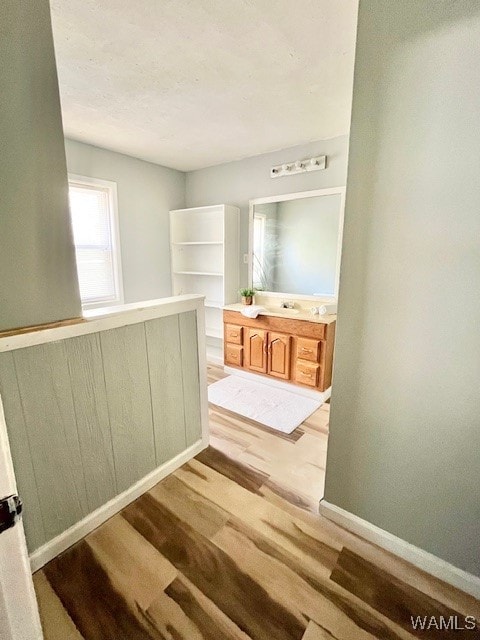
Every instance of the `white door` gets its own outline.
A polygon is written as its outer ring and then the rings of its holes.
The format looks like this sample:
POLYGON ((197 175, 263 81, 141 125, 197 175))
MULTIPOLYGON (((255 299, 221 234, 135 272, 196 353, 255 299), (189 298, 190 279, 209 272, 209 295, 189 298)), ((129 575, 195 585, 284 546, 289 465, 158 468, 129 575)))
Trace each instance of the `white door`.
MULTIPOLYGON (((30 567, 22 522, 19 520, 14 526, 0 533, 0 640, 39 640, 43 638, 30 567)), ((0 397, 0 500, 17 492, 2 403, 0 397)))

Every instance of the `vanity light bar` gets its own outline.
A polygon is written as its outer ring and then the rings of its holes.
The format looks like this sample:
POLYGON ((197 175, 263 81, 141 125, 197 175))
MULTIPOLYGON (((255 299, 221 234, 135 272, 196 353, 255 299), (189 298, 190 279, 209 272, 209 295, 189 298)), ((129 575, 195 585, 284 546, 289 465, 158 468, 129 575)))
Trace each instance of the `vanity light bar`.
POLYGON ((327 156, 318 156, 311 158, 275 166, 271 168, 270 177, 274 178, 306 172, 326 169, 327 163, 327 156))

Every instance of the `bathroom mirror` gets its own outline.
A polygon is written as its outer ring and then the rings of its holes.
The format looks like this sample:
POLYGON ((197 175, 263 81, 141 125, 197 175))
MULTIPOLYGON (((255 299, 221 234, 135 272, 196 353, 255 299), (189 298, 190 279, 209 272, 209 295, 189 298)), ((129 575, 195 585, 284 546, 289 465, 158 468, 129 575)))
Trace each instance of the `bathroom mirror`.
POLYGON ((345 187, 340 187, 251 200, 250 207, 249 282, 255 289, 273 293, 327 296, 337 297, 340 264, 345 194, 345 187))

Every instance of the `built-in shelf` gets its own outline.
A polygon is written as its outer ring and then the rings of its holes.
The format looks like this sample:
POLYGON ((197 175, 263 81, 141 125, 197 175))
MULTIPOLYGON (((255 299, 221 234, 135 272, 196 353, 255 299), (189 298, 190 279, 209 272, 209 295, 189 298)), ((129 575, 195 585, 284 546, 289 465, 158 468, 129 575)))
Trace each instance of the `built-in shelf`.
POLYGON ((206 334, 208 337, 212 337, 216 338, 224 340, 223 339, 223 330, 216 327, 208 327, 207 325, 206 330, 206 334))
POLYGON ((223 273, 213 272, 190 271, 173 271, 174 275, 191 275, 208 276, 223 277, 223 273))
POLYGON ((190 293, 205 295, 205 316, 206 336, 223 340, 223 321, 221 309, 227 304, 236 302, 239 288, 239 225, 240 213, 237 207, 226 205, 212 205, 212 206, 170 211, 170 227, 172 286, 173 295, 180 295, 190 293))

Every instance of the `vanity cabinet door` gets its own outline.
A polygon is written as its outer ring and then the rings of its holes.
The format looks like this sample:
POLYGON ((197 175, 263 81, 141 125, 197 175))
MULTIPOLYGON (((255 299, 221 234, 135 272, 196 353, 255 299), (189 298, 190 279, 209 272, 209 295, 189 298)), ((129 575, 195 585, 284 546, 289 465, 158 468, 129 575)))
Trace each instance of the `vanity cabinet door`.
POLYGON ((283 379, 289 379, 290 375, 290 354, 291 336, 279 333, 269 333, 268 358, 268 374, 283 379))
POLYGON ((247 328, 246 345, 246 366, 250 369, 257 372, 266 373, 267 369, 266 337, 266 331, 252 328, 247 328))

